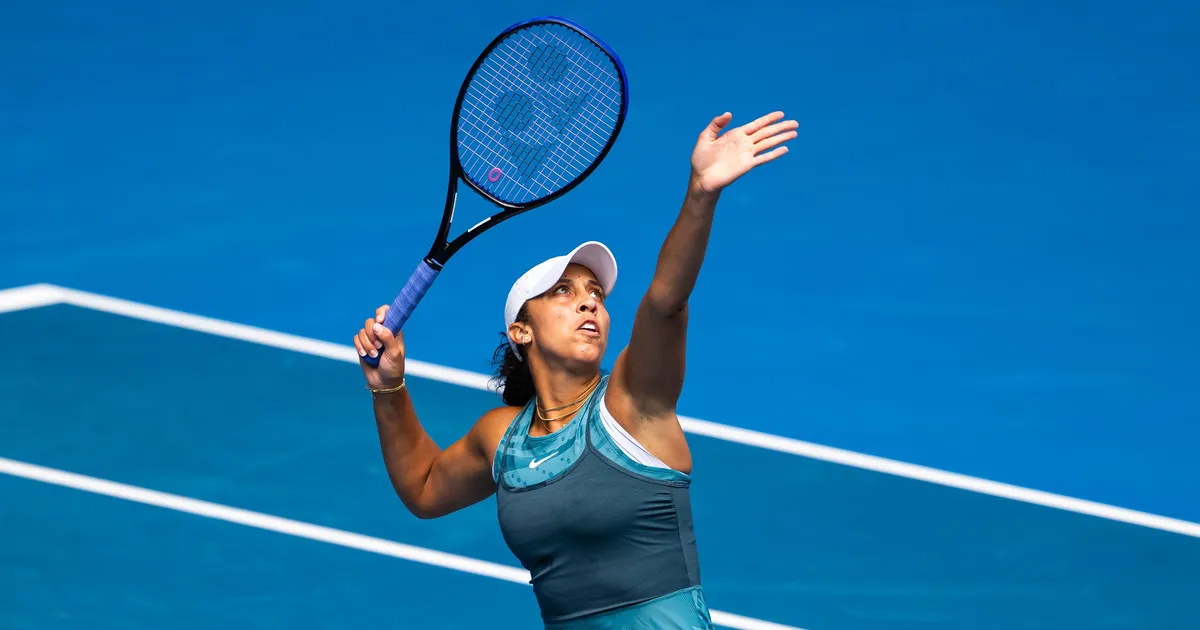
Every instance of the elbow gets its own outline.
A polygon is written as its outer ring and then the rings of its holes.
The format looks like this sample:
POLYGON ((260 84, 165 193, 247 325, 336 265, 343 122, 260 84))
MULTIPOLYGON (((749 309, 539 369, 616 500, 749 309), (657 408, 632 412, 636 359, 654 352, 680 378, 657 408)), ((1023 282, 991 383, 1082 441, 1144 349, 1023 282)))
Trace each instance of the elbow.
POLYGON ((397 496, 408 512, 419 519, 426 520, 433 519, 443 515, 440 513, 427 501, 422 500, 421 492, 409 492, 400 487, 394 487, 397 496))
POLYGON ((401 499, 408 511, 417 518, 423 520, 430 520, 442 517, 453 511, 444 504, 440 505, 435 502, 427 500, 422 496, 412 497, 406 498, 401 495, 401 499))
POLYGON ((666 318, 678 316, 686 312, 688 304, 688 295, 672 291, 659 283, 655 282, 645 296, 643 302, 642 307, 656 315, 666 318))
POLYGON ((424 520, 430 520, 438 518, 444 515, 430 510, 410 510, 411 513, 419 519, 424 520))
POLYGON ((405 506, 412 515, 421 520, 431 520, 445 515, 444 512, 434 509, 433 506, 424 505, 419 503, 405 501, 405 506))

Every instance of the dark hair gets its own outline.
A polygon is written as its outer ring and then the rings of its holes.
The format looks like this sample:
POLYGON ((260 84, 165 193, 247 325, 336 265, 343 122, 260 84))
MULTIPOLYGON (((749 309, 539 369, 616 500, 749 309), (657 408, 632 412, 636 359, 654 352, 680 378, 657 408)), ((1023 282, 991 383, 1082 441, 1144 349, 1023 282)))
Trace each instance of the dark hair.
MULTIPOLYGON (((535 389, 532 375, 527 362, 518 358, 509 343, 507 331, 501 333, 502 341, 493 354, 492 365, 497 369, 491 382, 503 386, 502 399, 506 405, 515 406, 523 406, 535 396, 535 389)), ((527 307, 523 304, 516 317, 517 322, 528 323, 527 307)), ((528 360, 528 352, 523 354, 528 360)))

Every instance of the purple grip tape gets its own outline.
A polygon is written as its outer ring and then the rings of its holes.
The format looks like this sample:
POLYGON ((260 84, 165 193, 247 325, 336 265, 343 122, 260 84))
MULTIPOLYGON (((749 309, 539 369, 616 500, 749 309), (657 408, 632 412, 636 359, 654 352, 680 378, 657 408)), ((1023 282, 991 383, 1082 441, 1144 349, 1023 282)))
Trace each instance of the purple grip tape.
MULTIPOLYGON (((401 329, 436 278, 439 272, 426 262, 422 260, 388 310, 382 323, 394 335, 401 329)), ((365 356, 361 359, 372 366, 378 366, 378 357, 365 356)))

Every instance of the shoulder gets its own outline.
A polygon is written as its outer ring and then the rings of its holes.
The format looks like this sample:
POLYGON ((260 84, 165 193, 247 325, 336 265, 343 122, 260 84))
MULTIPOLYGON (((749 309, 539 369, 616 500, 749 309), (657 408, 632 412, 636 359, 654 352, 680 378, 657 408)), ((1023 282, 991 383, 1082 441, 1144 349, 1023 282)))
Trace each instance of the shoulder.
POLYGON ((474 441, 482 452, 487 453, 494 452, 498 447, 506 432, 522 409, 522 407, 510 406, 501 406, 487 411, 477 420, 470 433, 474 441))
POLYGON ((634 443, 668 467, 686 474, 691 474, 692 464, 690 450, 675 408, 649 407, 642 405, 620 380, 614 380, 604 393, 603 401, 608 414, 634 443))
POLYGON ((656 407, 638 398, 627 381, 629 374, 622 364, 626 359, 623 351, 617 361, 603 395, 603 402, 611 414, 628 429, 633 429, 638 425, 647 421, 668 420, 675 420, 677 416, 674 408, 656 407))

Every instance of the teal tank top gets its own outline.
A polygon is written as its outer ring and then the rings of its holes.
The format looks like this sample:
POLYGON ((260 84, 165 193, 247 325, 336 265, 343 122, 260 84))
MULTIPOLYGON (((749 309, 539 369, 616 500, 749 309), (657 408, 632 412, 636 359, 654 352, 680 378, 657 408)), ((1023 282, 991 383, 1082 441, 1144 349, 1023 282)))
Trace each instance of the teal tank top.
POLYGON ((611 629, 708 630, 713 627, 701 586, 689 494, 690 477, 678 471, 643 465, 620 450, 602 423, 600 406, 609 381, 605 375, 574 420, 551 435, 531 437, 529 433, 535 409, 531 400, 510 425, 497 450, 493 464, 499 523, 505 543, 531 575, 533 588, 547 630, 607 630, 611 629))

